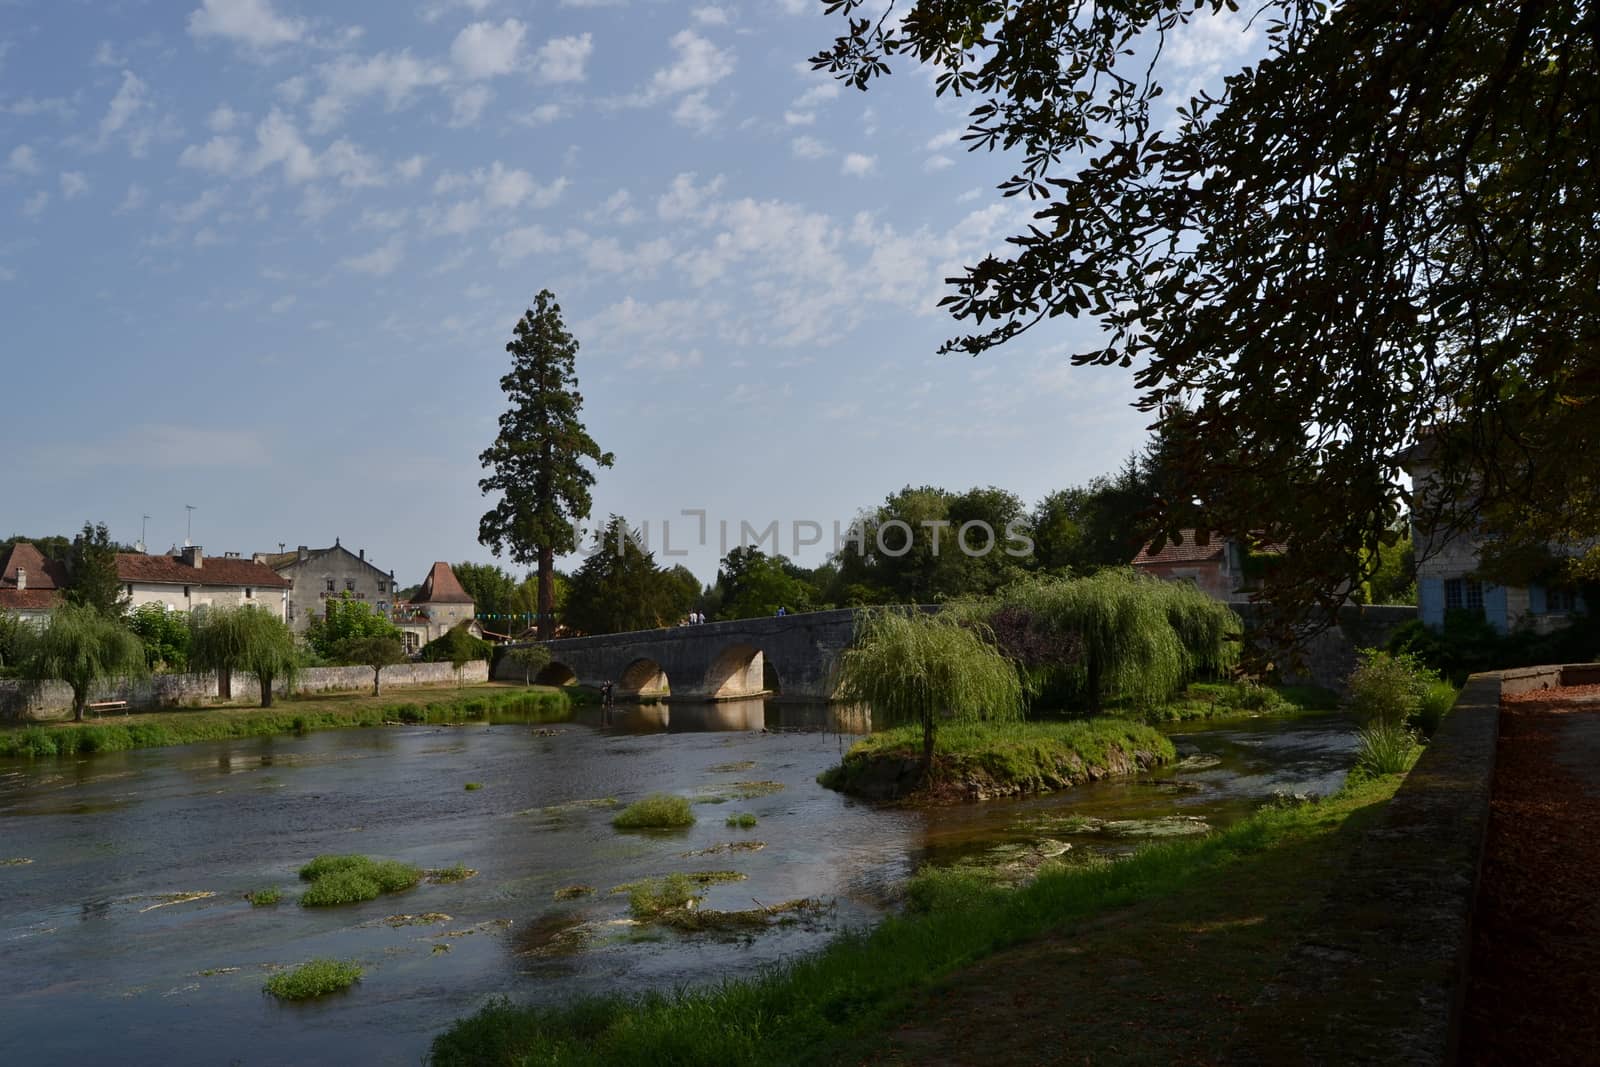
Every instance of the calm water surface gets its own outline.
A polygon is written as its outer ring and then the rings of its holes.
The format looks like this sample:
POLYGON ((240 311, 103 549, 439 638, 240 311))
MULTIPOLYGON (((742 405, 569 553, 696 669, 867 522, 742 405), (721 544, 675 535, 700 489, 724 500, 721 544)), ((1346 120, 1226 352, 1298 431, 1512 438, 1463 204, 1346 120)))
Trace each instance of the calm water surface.
POLYGON ((0 860, 32 860, 0 868, 0 1063, 270 1064, 419 1062, 436 1032, 498 993, 526 1002, 556 1002, 587 992, 626 992, 750 973, 767 963, 818 948, 841 929, 870 923, 891 907, 894 887, 924 862, 949 863, 1046 837, 1084 851, 1126 851, 1128 842, 1062 832, 1060 817, 1077 813, 1111 820, 1193 814, 1221 826, 1277 791, 1330 793, 1340 785, 1354 742, 1347 720, 1325 717, 1237 721, 1174 734, 1181 753, 1210 757, 1138 782, 1101 783, 1051 796, 917 811, 871 808, 822 789, 813 781, 850 743, 836 710, 748 701, 711 705, 580 711, 573 722, 343 730, 30 762, 0 760, 0 860), (680 871, 733 869, 748 879, 710 888, 703 907, 735 909, 811 896, 832 904, 809 921, 742 938, 654 931, 626 924, 627 896, 605 891, 628 880, 680 871), (342 908, 301 909, 296 869, 317 853, 360 852, 434 868, 462 862, 479 875, 342 908), (280 1004, 260 991, 269 970, 319 956, 359 959, 367 974, 354 990, 307 1004, 280 1004), (674 833, 619 833, 609 826, 614 809, 575 801, 629 800, 656 791, 698 797, 696 826, 674 833), (253 909, 241 894, 271 884, 285 889, 283 904, 253 909), (729 799, 740 782, 780 782, 783 789, 750 799, 729 799), (764 850, 687 855, 725 842, 764 840, 764 850), (554 891, 578 883, 598 888, 595 897, 557 903, 554 891), (428 913, 449 916, 425 925, 389 926, 387 917, 428 913), (738 811, 759 816, 754 830, 727 829, 724 817, 738 811), (174 904, 172 894, 214 894, 174 904))

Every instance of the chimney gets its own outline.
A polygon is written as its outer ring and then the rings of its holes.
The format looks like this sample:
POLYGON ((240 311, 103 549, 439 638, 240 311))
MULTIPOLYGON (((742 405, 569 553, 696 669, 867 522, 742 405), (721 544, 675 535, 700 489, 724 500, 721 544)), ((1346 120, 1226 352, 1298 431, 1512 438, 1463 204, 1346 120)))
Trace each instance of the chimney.
POLYGON ((298 557, 299 561, 303 562, 308 559, 309 551, 308 546, 304 545, 300 545, 297 549, 298 557))
POLYGON ((365 552, 364 548, 359 550, 359 557, 361 561, 365 561, 365 552))
POLYGON ((203 550, 201 546, 185 546, 182 551, 182 558, 185 564, 197 570, 202 568, 203 560, 203 550))
POLYGON ((25 591, 27 587, 27 579, 26 570, 18 566, 16 574, 16 587, 18 591, 25 591))

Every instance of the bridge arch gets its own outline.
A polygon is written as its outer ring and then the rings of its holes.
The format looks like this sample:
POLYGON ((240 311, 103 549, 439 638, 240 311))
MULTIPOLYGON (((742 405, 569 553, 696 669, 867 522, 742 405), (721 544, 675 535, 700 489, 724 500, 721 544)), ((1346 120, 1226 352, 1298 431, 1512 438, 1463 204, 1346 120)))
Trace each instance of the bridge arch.
POLYGON ((654 659, 642 657, 634 660, 622 673, 616 684, 617 695, 638 696, 665 696, 670 692, 669 680, 661 664, 654 659))
POLYGON ((575 671, 566 664, 556 661, 552 661, 539 671, 534 680, 534 684, 550 686, 564 686, 577 684, 578 677, 575 671))
POLYGON ((768 688, 766 682, 769 664, 763 649, 751 643, 736 641, 721 649, 708 666, 703 683, 703 690, 712 699, 733 699, 758 695, 768 688))

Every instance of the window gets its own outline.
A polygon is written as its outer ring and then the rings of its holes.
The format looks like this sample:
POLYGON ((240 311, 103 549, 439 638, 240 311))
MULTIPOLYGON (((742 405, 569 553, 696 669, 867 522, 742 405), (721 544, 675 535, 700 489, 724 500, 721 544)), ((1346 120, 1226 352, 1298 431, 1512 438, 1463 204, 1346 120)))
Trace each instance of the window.
POLYGON ((244 591, 244 595, 245 599, 253 599, 253 589, 247 586, 244 591))
POLYGON ((1445 607, 1446 611, 1465 610, 1481 614, 1483 610, 1482 583, 1473 579, 1457 578, 1444 581, 1445 607))
POLYGON ((377 589, 378 593, 382 594, 386 592, 386 584, 383 580, 379 580, 377 584, 377 589))
POLYGON ((353 592, 355 589, 356 583, 354 579, 345 579, 345 590, 353 592))
POLYGON ((191 596, 190 586, 186 585, 182 588, 184 589, 183 594, 186 599, 191 596))
POLYGON ((326 591, 330 593, 336 591, 336 583, 335 579, 329 578, 326 581, 326 591))
POLYGON ((1568 586, 1555 586, 1548 589, 1546 596, 1546 608, 1547 612, 1564 613, 1572 613, 1577 609, 1575 588, 1568 586))

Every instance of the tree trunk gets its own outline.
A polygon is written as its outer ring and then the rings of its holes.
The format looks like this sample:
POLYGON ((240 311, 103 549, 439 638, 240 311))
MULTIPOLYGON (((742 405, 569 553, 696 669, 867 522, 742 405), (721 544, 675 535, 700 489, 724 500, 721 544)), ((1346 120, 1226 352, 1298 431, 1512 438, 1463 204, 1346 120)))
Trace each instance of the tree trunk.
POLYGON ((273 690, 272 688, 273 676, 268 675, 266 676, 258 676, 258 680, 261 688, 261 708, 271 708, 273 705, 273 690))
POLYGON ((554 607, 554 555, 553 548, 546 546, 540 546, 538 552, 538 593, 537 597, 538 625, 538 634, 541 639, 547 640, 553 637, 555 628, 554 607))
POLYGON ((921 776, 925 782, 931 778, 935 739, 935 721, 930 715, 923 720, 923 747, 921 776))
POLYGON ((83 722, 84 716, 87 700, 87 694, 79 694, 75 691, 73 704, 74 708, 74 722, 83 722))
POLYGON ((218 678, 218 690, 219 698, 223 700, 232 700, 231 685, 231 669, 227 668, 219 668, 217 672, 218 678))
POLYGON ((375 697, 380 695, 381 673, 381 667, 374 667, 374 687, 373 694, 375 697))

